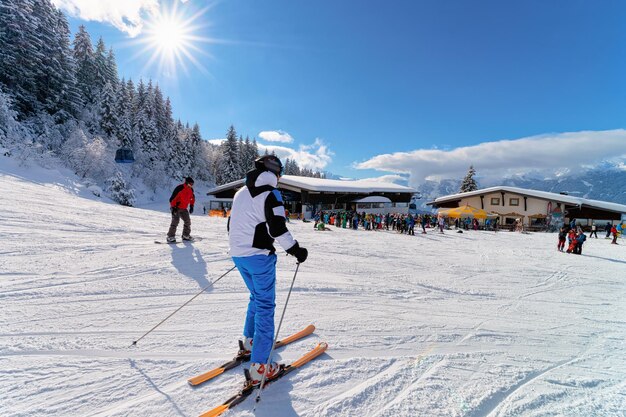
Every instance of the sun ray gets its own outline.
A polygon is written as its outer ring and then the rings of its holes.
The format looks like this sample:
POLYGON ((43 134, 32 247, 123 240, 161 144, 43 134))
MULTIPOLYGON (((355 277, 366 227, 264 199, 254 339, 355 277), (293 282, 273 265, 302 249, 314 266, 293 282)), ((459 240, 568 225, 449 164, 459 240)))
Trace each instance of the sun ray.
POLYGON ((200 35, 201 31, 207 27, 208 23, 199 24, 199 20, 212 6, 207 6, 195 12, 190 16, 186 16, 178 9, 178 2, 174 2, 170 9, 162 9, 153 15, 150 21, 146 26, 143 35, 131 43, 140 46, 139 50, 134 54, 132 60, 147 55, 148 59, 143 67, 144 71, 156 66, 159 72, 176 77, 179 70, 186 75, 190 74, 190 64, 205 75, 211 75, 198 56, 202 55, 210 58, 214 57, 201 45, 221 43, 218 40, 200 35))

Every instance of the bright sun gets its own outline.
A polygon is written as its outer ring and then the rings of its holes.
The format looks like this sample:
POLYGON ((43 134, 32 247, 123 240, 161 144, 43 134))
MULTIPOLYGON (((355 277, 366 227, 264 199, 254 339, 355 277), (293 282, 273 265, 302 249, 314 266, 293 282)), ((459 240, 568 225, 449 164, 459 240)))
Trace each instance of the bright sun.
POLYGON ((151 19, 146 28, 143 35, 136 41, 144 46, 135 56, 146 54, 150 55, 144 69, 156 64, 160 72, 169 76, 176 77, 178 69, 182 69, 185 73, 189 73, 188 65, 189 61, 199 70, 204 73, 208 72, 198 59, 198 55, 208 55, 207 51, 200 48, 197 44, 216 42, 213 39, 202 37, 197 34, 204 27, 195 22, 207 11, 207 7, 188 18, 177 10, 176 6, 179 2, 175 2, 173 10, 162 10, 151 19))
POLYGON ((182 22, 175 20, 170 16, 161 16, 158 21, 154 22, 152 37, 156 47, 161 48, 167 53, 173 53, 185 47, 185 32, 182 25, 182 22))

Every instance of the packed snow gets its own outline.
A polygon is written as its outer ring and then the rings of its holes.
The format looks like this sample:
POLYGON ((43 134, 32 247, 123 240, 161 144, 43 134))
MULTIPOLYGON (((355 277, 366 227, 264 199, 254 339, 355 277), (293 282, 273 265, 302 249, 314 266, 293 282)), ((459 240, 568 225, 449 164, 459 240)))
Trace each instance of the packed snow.
MULTIPOLYGON (((626 241, 614 246, 604 239, 587 239, 581 257, 556 251, 556 234, 498 232, 430 233, 413 236, 331 228, 332 232, 315 232, 311 223, 293 222, 288 226, 301 244, 309 249, 309 259, 300 266, 281 333, 285 336, 312 322, 317 328, 313 335, 278 350, 278 360, 290 362, 323 340, 330 344, 326 354, 268 387, 256 409, 255 416, 623 416, 626 409, 626 241)), ((196 416, 222 403, 237 391, 243 380, 241 367, 193 389, 186 379, 233 358, 242 329, 248 293, 237 271, 233 271, 133 347, 131 343, 233 266, 227 252, 226 219, 193 214, 192 234, 205 238, 199 242, 157 246, 153 240, 163 239, 170 220, 166 201, 146 208, 123 207, 103 200, 74 179, 56 171, 20 169, 0 156, 0 193, 4 198, 0 213, 0 416, 196 416)), ((278 265, 277 321, 296 267, 294 259, 280 252, 278 265)), ((232 417, 254 415, 252 398, 225 414, 232 417)))

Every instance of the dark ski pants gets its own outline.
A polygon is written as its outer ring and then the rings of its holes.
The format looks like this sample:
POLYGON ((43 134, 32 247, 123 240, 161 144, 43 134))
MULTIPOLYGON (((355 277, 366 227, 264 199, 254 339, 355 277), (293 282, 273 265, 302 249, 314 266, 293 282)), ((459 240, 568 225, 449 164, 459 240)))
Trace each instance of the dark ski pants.
POLYGON ((182 235, 185 236, 189 236, 191 231, 191 224, 190 215, 187 209, 179 209, 176 214, 172 214, 172 219, 169 230, 167 234, 168 237, 175 237, 177 228, 181 217, 184 223, 182 235))
POLYGON ((276 265, 277 255, 257 255, 246 257, 232 257, 250 293, 248 307, 244 327, 244 336, 253 339, 253 346, 251 356, 251 362, 258 363, 267 363, 272 346, 274 335, 275 289, 276 273, 276 265))
POLYGON ((565 244, 565 239, 559 239, 558 246, 558 250, 563 251, 565 244))
POLYGON ((596 232, 595 230, 591 232, 590 237, 593 237, 595 234, 595 238, 598 238, 597 234, 597 230, 596 232))
POLYGON ((574 254, 578 254, 581 255, 582 253, 582 243, 576 243, 576 244, 573 251, 574 254))

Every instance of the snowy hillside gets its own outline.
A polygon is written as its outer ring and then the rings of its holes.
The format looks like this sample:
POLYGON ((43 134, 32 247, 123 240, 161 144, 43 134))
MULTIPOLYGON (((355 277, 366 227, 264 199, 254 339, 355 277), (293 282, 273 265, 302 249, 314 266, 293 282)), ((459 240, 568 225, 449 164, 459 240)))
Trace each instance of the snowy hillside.
MULTIPOLYGON (((473 232, 407 236, 390 233, 334 229, 330 232, 314 232, 311 224, 296 222, 289 227, 311 254, 300 270, 283 326, 284 336, 312 322, 318 327, 313 335, 278 351, 281 361, 291 361, 320 341, 329 342, 328 353, 267 388, 255 416, 540 416, 622 416, 626 407, 626 337, 625 300, 626 243, 616 246, 603 239, 589 239, 580 257, 556 252, 556 235, 473 232)), ((193 390, 185 380, 233 357, 241 331, 248 294, 239 276, 234 271, 131 349, 130 343, 198 292, 202 288, 233 266, 228 256, 225 220, 193 215, 193 234, 206 238, 201 242, 171 246, 152 243, 163 236, 170 221, 165 202, 157 211, 103 203, 56 172, 18 172, 0 162, 0 192, 5 198, 0 210, 0 416, 195 416, 223 402, 235 392, 243 379, 239 368, 193 390)), ((294 259, 279 254, 277 306, 281 310, 295 269, 294 259)), ((231 416, 252 416, 252 399, 225 414, 231 416)))

